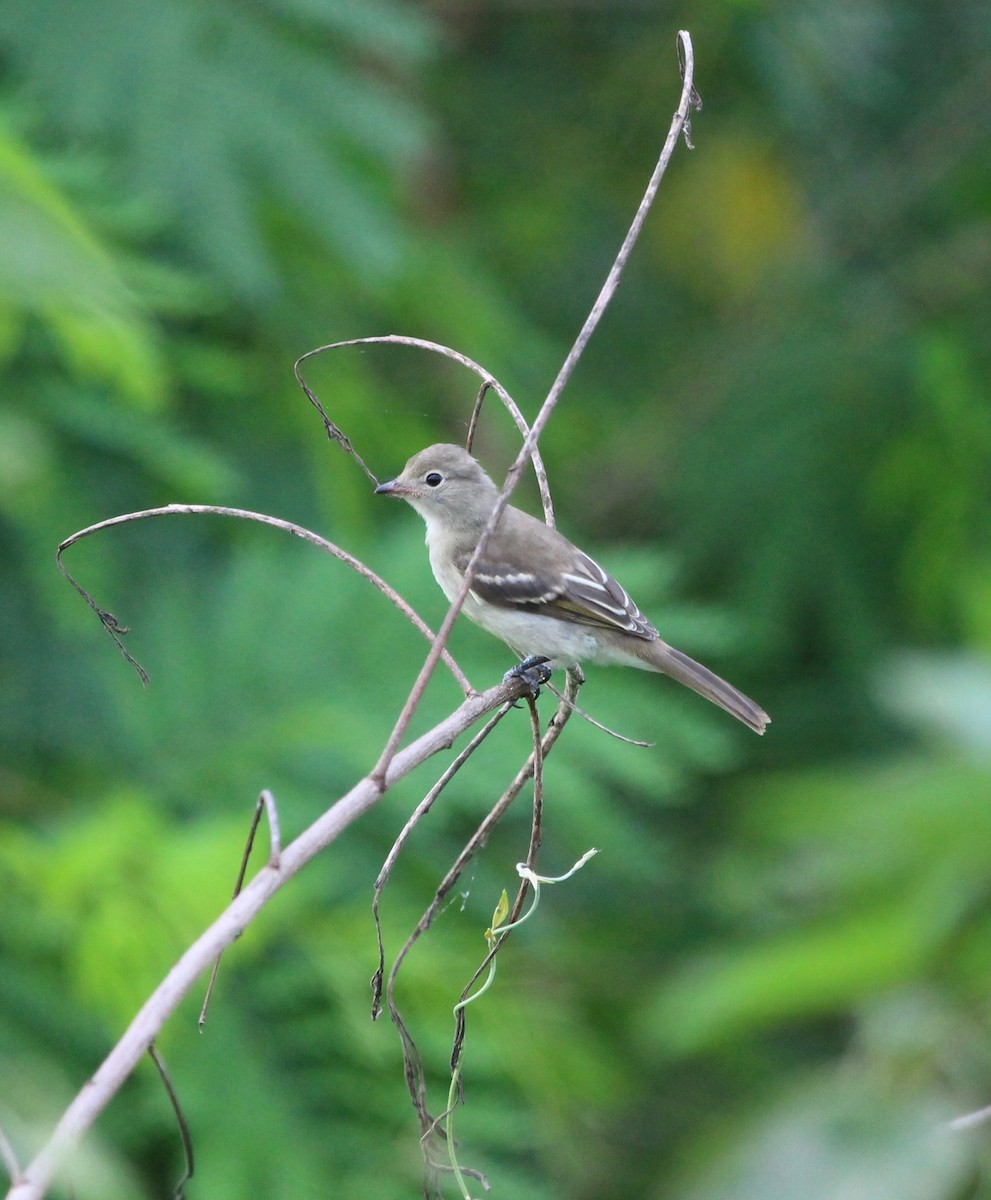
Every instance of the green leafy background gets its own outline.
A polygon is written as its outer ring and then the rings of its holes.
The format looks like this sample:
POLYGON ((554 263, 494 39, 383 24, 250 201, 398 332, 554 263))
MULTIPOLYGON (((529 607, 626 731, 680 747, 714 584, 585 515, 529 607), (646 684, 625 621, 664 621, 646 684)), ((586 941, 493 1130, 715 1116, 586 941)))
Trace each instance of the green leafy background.
MULTIPOLYGON (((542 441, 563 526, 613 567, 666 636, 758 697, 775 719, 762 741, 663 679, 593 671, 582 702, 602 721, 657 744, 636 750, 573 721, 548 765, 543 867, 556 875, 594 844, 602 851, 507 946, 494 987, 470 1013, 459 1137, 463 1162, 488 1172, 495 1196, 717 1200, 944 1200, 991 1195, 988 1133, 949 1133, 947 1120, 991 1102, 991 427, 989 357, 991 19, 985 4, 871 0, 537 5, 326 0, 96 0, 80 6, 40 0, 0 8, 0 1124, 25 1162, 156 982, 227 899, 256 793, 272 788, 289 837, 370 767, 422 659, 425 644, 369 586, 311 548, 256 526, 199 517, 132 524, 71 549, 69 567, 123 622, 152 683, 142 686, 54 567, 54 546, 72 531, 116 513, 186 500, 262 509, 316 528, 378 569, 434 623, 443 614, 414 513, 374 499, 362 473, 331 444, 291 377, 294 357, 323 342, 396 330, 448 343, 486 364, 533 415, 596 292, 655 159, 678 95, 675 30, 692 29, 703 110, 694 120, 695 152, 679 149, 626 280, 542 441)), ((190 1199, 416 1196, 420 1156, 395 1032, 367 1015, 375 956, 370 887, 391 842, 438 767, 410 779, 292 883, 227 954, 205 1035, 190 996, 159 1042, 192 1126, 198 1164, 190 1199)), ((307 377, 380 478, 429 441, 461 439, 477 384, 455 364, 393 346, 317 359, 307 377)), ((521 801, 406 966, 398 996, 424 1054, 435 1109, 442 1107, 454 1001, 485 950, 484 931, 529 834, 521 801)), ((169 1196, 181 1165, 173 1119, 149 1062, 116 1098, 53 1193, 82 1200, 169 1196)), ((413 836, 382 902, 388 948, 398 950, 456 851, 527 750, 524 711, 503 726, 413 836)), ((478 686, 500 678, 507 652, 471 627, 454 631, 453 650, 478 686)), ((516 435, 492 404, 478 447, 495 474, 510 463, 516 435)), ((438 674, 415 728, 450 710, 458 692, 438 674)))

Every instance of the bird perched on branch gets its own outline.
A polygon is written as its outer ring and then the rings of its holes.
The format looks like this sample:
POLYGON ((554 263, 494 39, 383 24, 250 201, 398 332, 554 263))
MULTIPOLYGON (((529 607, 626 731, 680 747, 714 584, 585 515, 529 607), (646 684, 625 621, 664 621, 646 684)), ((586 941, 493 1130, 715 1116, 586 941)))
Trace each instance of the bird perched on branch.
MULTIPOLYGON (((771 719, 757 704, 696 661, 664 642, 619 583, 594 561, 555 530, 528 514, 507 504, 478 564, 462 609, 467 617, 505 642, 520 658, 548 661, 551 666, 564 667, 586 663, 625 665, 664 673, 718 705, 761 735, 771 719)), ((436 444, 414 455, 395 479, 377 486, 376 493, 404 499, 424 518, 431 566, 436 580, 449 601, 459 592, 467 567, 498 499, 499 489, 474 458, 457 444, 436 444)))

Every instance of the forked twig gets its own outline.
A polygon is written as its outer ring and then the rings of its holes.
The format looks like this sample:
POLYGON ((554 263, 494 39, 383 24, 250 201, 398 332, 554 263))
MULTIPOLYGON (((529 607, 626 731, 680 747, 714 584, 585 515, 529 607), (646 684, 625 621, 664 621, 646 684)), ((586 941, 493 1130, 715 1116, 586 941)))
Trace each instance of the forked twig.
MULTIPOLYGON (((385 771, 413 715, 472 583, 474 571, 516 485, 526 459, 534 453, 541 432, 550 417, 577 362, 617 288, 626 263, 639 236, 673 150, 693 108, 700 103, 693 84, 694 60, 690 36, 682 31, 678 41, 683 83, 681 99, 647 189, 605 282, 522 445, 464 575, 463 583, 453 600, 375 769, 375 775, 385 771)), ((433 901, 399 953, 389 975, 386 993, 390 1014, 403 1042, 407 1083, 426 1135, 436 1125, 427 1113, 422 1063, 394 1000, 395 979, 405 956, 426 929, 467 863, 485 839, 516 792, 511 788, 491 811, 438 887, 433 901)), ((476 370, 484 377, 469 428, 468 445, 474 434, 478 409, 489 387, 496 387, 505 404, 507 397, 496 381, 464 356, 448 348, 396 335, 334 343, 333 347, 386 341, 432 349, 476 370)), ((533 771, 540 754, 540 741, 521 773, 520 788, 533 771)), ((375 998, 374 1011, 378 1009, 383 961, 380 951, 380 968, 373 980, 375 998)), ((524 878, 514 905, 514 917, 519 913, 528 887, 524 878)), ((539 822, 535 819, 530 853, 539 842, 539 822)), ((569 715, 572 710, 571 704, 562 699, 558 712, 569 715)), ((320 407, 311 391, 303 387, 311 401, 320 407)), ((455 1058, 460 1042, 456 1037, 455 1058)), ((568 677, 577 684, 578 677, 568 677)))
MULTIPOLYGON (((490 948, 482 962, 464 987, 455 1008, 455 1030, 450 1062, 452 1077, 458 1080, 458 1091, 460 1099, 460 1062, 466 1031, 467 1002, 477 981, 493 962, 506 937, 519 918, 529 886, 527 875, 523 873, 514 903, 503 923, 503 931, 490 939, 490 948)), ((531 832, 525 865, 528 872, 533 873, 536 868, 536 860, 542 839, 543 797, 543 747, 534 695, 528 695, 526 699, 529 705, 533 738, 532 773, 534 783, 531 832)))
MULTIPOLYGON (((134 1069, 170 1015, 220 951, 230 944, 279 890, 312 859, 382 798, 383 782, 368 775, 352 787, 282 851, 277 870, 267 865, 249 881, 235 901, 197 938, 151 994, 106 1058, 65 1110, 48 1141, 11 1187, 6 1200, 41 1200, 55 1172, 134 1069)), ((480 695, 468 696, 452 714, 393 756, 384 785, 390 787, 434 754, 450 747, 455 739, 491 711, 521 696, 526 685, 518 679, 510 679, 480 695)))

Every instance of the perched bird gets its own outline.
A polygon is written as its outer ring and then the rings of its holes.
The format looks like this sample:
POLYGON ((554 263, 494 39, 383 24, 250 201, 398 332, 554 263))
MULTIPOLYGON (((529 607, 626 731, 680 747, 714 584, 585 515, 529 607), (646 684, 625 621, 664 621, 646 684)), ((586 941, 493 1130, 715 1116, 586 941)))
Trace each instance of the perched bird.
MULTIPOLYGON (((557 668, 587 663, 624 665, 665 673, 721 707, 761 735, 771 719, 757 704, 693 659, 667 644, 615 579, 556 530, 517 508, 507 505, 484 551, 462 609, 467 617, 505 642, 520 658, 541 657, 557 668)), ((404 499, 424 518, 431 569, 444 594, 451 600, 460 588, 467 567, 498 498, 499 489, 474 458, 457 444, 436 444, 414 455, 395 479, 377 486, 376 493, 404 499)))

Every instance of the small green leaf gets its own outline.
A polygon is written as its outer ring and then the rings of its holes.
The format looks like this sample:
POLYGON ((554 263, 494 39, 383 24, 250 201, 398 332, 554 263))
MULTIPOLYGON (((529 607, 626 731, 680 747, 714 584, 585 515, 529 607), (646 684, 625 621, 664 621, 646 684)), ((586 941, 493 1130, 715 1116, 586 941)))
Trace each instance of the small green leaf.
POLYGON ((500 899, 494 911, 491 923, 491 930, 494 931, 500 927, 505 921, 509 913, 509 904, 507 892, 503 889, 500 899))

